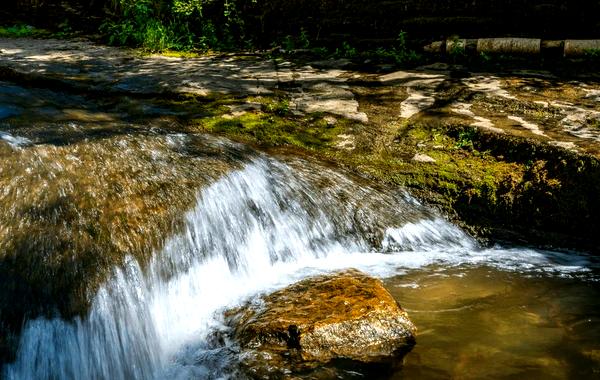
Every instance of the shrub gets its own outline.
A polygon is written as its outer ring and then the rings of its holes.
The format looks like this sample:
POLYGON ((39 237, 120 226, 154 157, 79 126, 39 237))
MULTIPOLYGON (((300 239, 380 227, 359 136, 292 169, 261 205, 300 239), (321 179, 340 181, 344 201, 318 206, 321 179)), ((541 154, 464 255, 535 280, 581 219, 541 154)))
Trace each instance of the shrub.
POLYGON ((395 63, 399 65, 411 64, 419 61, 421 57, 417 52, 409 48, 408 44, 407 33, 402 30, 398 35, 396 42, 390 49, 386 49, 380 48, 376 50, 376 55, 383 58, 391 59, 395 63))
POLYGON ((224 49, 237 47, 248 41, 244 37, 244 24, 236 0, 113 0, 112 6, 114 13, 112 19, 106 22, 101 26, 101 30, 106 36, 109 44, 125 45, 143 48, 148 51, 157 52, 169 49, 187 51, 193 50, 224 49), (205 11, 206 6, 211 6, 211 14, 207 15, 205 11))
POLYGON ((16 38, 23 37, 39 37, 44 36, 50 34, 46 30, 38 29, 29 25, 18 24, 13 26, 7 27, 0 27, 0 37, 13 37, 11 38, 18 37, 16 38))

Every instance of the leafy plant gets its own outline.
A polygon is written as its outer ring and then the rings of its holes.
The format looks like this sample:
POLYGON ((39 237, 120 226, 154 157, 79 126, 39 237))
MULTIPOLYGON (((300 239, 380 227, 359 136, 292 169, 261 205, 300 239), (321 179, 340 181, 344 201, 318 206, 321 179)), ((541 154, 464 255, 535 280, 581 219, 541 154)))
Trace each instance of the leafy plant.
POLYGON ((352 58, 357 57, 358 53, 357 49, 353 47, 346 41, 344 41, 341 47, 336 49, 334 56, 338 57, 339 59, 340 57, 347 58, 352 58))
POLYGON ((474 150, 474 140, 476 133, 475 129, 469 128, 459 132, 458 137, 456 141, 455 147, 461 149, 470 150, 474 150))
POLYGON ((304 49, 308 49, 310 45, 310 42, 307 31, 303 28, 301 28, 301 30, 300 34, 298 38, 298 43, 299 47, 304 49))
POLYGON ((204 51, 210 49, 228 49, 248 44, 249 39, 244 34, 244 22, 237 1, 232 0, 112 0, 113 18, 102 25, 101 30, 106 36, 109 44, 124 45, 140 47, 147 51, 156 52, 167 50, 190 51, 204 51), (206 14, 205 9, 210 4, 210 15, 206 14))
POLYGON ((310 42, 307 31, 303 28, 301 28, 300 34, 296 36, 286 35, 281 42, 281 47, 286 51, 292 51, 298 48, 303 49, 308 49, 310 45, 310 42))
POLYGON ((284 116, 288 114, 290 111, 289 106, 290 108, 290 104, 289 99, 283 98, 281 98, 269 103, 265 106, 266 111, 273 113, 280 116, 284 116))
POLYGON ((451 59, 455 62, 460 61, 466 58, 467 56, 465 45, 464 41, 461 41, 458 37, 454 37, 451 41, 452 43, 450 48, 447 52, 451 59))
POLYGON ((479 56, 482 62, 487 63, 493 62, 492 61, 492 56, 484 52, 480 52, 479 56))
POLYGON ((594 60, 600 60, 600 49, 586 49, 584 53, 584 54, 586 57, 586 58, 594 60))
POLYGON ((218 46, 219 40, 217 35, 217 31, 212 21, 208 20, 202 24, 200 31, 200 36, 198 37, 197 46, 200 50, 207 50, 210 48, 218 46))
POLYGON ((19 24, 8 27, 0 27, 0 37, 9 37, 13 38, 28 37, 37 37, 46 35, 50 34, 48 32, 42 29, 38 29, 30 25, 19 24))
POLYGON ((396 63, 400 64, 405 63, 417 61, 421 58, 420 55, 413 50, 408 48, 407 37, 407 32, 401 31, 398 36, 397 40, 397 44, 393 50, 396 63))
POLYGON ((290 35, 286 35, 283 40, 282 43, 282 48, 286 51, 291 51, 295 49, 295 45, 294 38, 290 35))
POLYGON ((407 33, 402 30, 397 37, 395 45, 389 49, 379 48, 375 51, 376 57, 387 59, 391 59, 395 63, 399 65, 414 63, 420 60, 421 56, 414 50, 409 48, 408 44, 407 33))
POLYGON ((317 56, 324 57, 330 54, 329 50, 325 47, 315 47, 311 48, 312 55, 313 54, 317 56))
POLYGON ((198 12, 198 14, 202 14, 203 3, 202 0, 174 0, 172 9, 175 14, 187 16, 191 16, 194 12, 198 12))

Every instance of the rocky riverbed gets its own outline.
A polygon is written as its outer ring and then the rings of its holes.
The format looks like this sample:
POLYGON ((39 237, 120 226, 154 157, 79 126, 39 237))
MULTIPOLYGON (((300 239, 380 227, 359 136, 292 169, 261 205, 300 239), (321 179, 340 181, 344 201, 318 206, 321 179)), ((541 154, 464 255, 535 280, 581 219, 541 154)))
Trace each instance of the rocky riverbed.
MULTIPOLYGON (((0 39, 0 173, 2 213, 0 217, 0 271, 7 290, 0 293, 2 355, 18 360, 6 373, 12 378, 32 376, 33 371, 67 376, 74 371, 94 375, 143 377, 158 370, 186 342, 188 331, 171 332, 174 322, 204 331, 179 304, 171 300, 173 283, 186 287, 189 299, 210 299, 205 290, 217 284, 231 292, 230 299, 216 301, 207 308, 211 313, 264 288, 245 289, 243 280, 252 270, 267 270, 303 258, 338 258, 340 268, 356 252, 422 252, 418 260, 449 250, 464 262, 477 262, 480 248, 459 230, 438 217, 443 213, 479 237, 549 247, 579 248, 597 254, 600 222, 599 86, 595 73, 567 78, 540 71, 473 72, 466 68, 441 63, 406 71, 381 66, 364 69, 347 60, 293 61, 254 54, 184 58, 141 55, 136 51, 99 46, 83 40, 0 39), (139 349, 130 353, 127 346, 93 340, 100 327, 124 334, 119 337, 139 349), (119 358, 114 367, 86 361, 95 355, 119 358), (134 333, 117 330, 124 320, 136 318, 134 333), (31 355, 47 358, 33 370, 26 362, 31 355), (404 192, 404 188, 441 212, 432 211, 404 192), (160 312, 161 307, 174 310, 175 321, 160 312), (59 315, 77 321, 34 319, 59 315), (60 358, 77 358, 64 362, 48 357, 50 350, 60 358)), ((514 255, 536 268, 545 256, 491 250, 509 263, 514 255)), ((178 356, 185 365, 195 365, 193 354, 178 356)))
POLYGON ((409 186, 421 198, 439 206, 480 236, 526 241, 549 246, 596 249, 600 207, 595 194, 599 192, 600 120, 600 85, 596 73, 584 73, 566 78, 547 71, 511 70, 492 73, 470 71, 465 67, 437 64, 406 71, 397 71, 385 66, 362 70, 345 60, 291 62, 280 58, 270 59, 258 54, 215 56, 189 58, 142 56, 134 51, 95 45, 86 41, 1 39, 0 70, 5 78, 27 85, 48 86, 78 93, 125 95, 166 98, 183 112, 170 115, 189 130, 216 133, 266 148, 298 150, 333 162, 392 186, 409 186), (200 103, 204 112, 196 112, 200 103))

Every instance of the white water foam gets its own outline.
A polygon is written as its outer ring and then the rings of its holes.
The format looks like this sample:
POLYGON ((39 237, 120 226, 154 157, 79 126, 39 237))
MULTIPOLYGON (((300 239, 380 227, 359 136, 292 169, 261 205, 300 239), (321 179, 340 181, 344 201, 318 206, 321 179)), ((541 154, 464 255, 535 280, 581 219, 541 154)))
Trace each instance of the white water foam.
POLYGON ((0 140, 2 140, 7 143, 12 147, 14 148, 18 148, 32 144, 31 140, 28 139, 24 137, 19 136, 15 136, 5 132, 0 132, 0 140))

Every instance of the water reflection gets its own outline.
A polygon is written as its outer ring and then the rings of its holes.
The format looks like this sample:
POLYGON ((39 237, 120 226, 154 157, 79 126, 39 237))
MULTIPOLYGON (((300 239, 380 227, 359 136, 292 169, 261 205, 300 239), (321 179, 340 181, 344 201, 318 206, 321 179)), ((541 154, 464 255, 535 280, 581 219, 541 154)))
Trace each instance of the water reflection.
POLYGON ((407 311, 420 330, 416 346, 406 358, 403 370, 392 378, 518 379, 533 378, 555 379, 592 378, 600 374, 600 290, 595 279, 587 281, 572 278, 504 271, 484 266, 446 269, 442 267, 420 270, 386 280, 387 287, 407 311))

